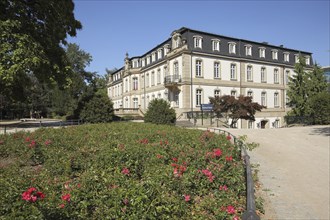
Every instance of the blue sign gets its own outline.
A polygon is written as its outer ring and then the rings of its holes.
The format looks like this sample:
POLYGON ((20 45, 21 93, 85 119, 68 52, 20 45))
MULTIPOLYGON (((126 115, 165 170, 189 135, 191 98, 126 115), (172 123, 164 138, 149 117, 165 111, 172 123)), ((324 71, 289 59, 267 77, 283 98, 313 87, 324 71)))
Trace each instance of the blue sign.
POLYGON ((201 104, 200 108, 201 106, 201 111, 212 111, 213 109, 213 104, 201 104))

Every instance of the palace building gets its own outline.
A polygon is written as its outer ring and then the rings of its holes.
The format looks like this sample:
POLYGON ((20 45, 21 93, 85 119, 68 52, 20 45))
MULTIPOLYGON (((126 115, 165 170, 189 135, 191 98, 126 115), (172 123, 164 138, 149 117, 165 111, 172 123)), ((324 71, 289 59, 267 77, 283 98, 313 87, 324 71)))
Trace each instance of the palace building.
POLYGON ((176 111, 178 117, 182 119, 186 117, 188 112, 200 111, 200 105, 209 103, 209 97, 225 95, 240 96, 238 95, 252 96, 254 101, 268 107, 255 115, 256 121, 239 120, 237 128, 276 128, 284 125, 284 117, 288 111, 286 91, 289 77, 294 73, 294 66, 301 55, 305 58, 307 66, 313 66, 312 53, 286 48, 282 45, 277 46, 262 42, 262 43, 204 32, 183 27, 172 32, 171 37, 140 56, 130 57, 126 53, 125 63, 123 67, 109 75, 108 88, 108 95, 114 105, 115 113, 119 115, 142 114, 147 110, 150 101, 157 98, 166 99, 176 111))

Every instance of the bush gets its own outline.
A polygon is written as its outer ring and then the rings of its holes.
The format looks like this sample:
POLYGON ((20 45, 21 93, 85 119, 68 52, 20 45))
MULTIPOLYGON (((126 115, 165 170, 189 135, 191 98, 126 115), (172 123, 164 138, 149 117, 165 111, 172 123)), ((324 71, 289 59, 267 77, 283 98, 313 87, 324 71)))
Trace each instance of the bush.
POLYGON ((170 107, 169 103, 163 99, 155 99, 150 102, 150 103, 147 111, 144 117, 144 122, 149 122, 155 124, 175 124, 176 120, 176 114, 174 109, 170 107))
POLYGON ((102 94, 95 94, 85 105, 82 110, 80 114, 80 120, 81 118, 84 122, 91 123, 100 123, 111 122, 113 118, 113 105, 112 103, 106 95, 102 94))
POLYGON ((98 125, 84 125, 59 129, 43 128, 33 133, 26 133, 22 132, 9 135, 0 135, 0 219, 232 219, 240 216, 245 210, 246 193, 244 171, 244 166, 239 149, 226 139, 225 135, 216 135, 207 131, 190 130, 169 126, 133 123, 113 123, 98 125))
POLYGON ((311 98, 310 103, 309 101, 309 106, 312 112, 312 118, 314 119, 314 123, 316 124, 325 125, 330 124, 330 94, 327 92, 322 92, 324 93, 320 93, 311 98))

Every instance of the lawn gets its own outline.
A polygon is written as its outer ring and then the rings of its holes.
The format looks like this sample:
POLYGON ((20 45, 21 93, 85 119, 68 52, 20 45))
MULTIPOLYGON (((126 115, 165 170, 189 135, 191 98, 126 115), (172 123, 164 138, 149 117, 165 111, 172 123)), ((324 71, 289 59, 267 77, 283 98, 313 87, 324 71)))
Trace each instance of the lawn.
POLYGON ((43 128, 31 133, 22 132, 9 135, 0 135, 0 219, 239 219, 246 207, 246 196, 244 166, 239 149, 230 142, 229 137, 222 135, 217 135, 207 131, 190 130, 171 126, 164 126, 139 123, 111 123, 107 124, 83 125, 57 129, 43 128))

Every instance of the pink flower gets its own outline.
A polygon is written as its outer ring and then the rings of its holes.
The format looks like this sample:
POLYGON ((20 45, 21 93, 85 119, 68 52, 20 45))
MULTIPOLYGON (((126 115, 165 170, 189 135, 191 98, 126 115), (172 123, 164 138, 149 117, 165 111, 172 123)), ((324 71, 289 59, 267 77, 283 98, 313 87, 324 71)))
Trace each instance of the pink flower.
POLYGON ((216 176, 213 176, 212 172, 206 169, 201 171, 203 172, 202 173, 207 176, 210 182, 214 182, 213 181, 215 177, 216 176))
POLYGON ((232 161, 233 160, 232 156, 226 156, 226 161, 232 161))
POLYGON ((65 204, 60 204, 59 206, 60 208, 64 208, 65 206, 65 204))
POLYGON ((178 162, 178 158, 174 158, 176 157, 172 158, 172 159, 174 162, 178 162))
POLYGON ((228 214, 235 214, 235 208, 232 206, 227 206, 226 210, 228 214))
POLYGON ((34 141, 33 139, 30 143, 29 147, 31 147, 29 148, 35 147, 36 143, 35 139, 34 141))
POLYGON ((62 195, 61 199, 64 201, 70 202, 71 196, 70 194, 64 194, 66 195, 62 195))
POLYGON ((51 144, 51 141, 50 140, 46 140, 45 143, 46 146, 51 144))
POLYGON ((37 192, 36 193, 37 189, 33 187, 30 187, 30 188, 26 190, 26 191, 22 193, 22 199, 26 201, 32 202, 36 202, 38 199, 42 199, 46 197, 45 196, 42 192, 39 191, 37 192))
POLYGON ((239 217, 238 216, 234 216, 233 219, 234 220, 239 220, 239 217))
POLYGON ((219 149, 214 149, 214 151, 213 152, 215 157, 220 157, 222 155, 222 151, 219 149))
POLYGON ((231 136, 229 134, 226 138, 227 140, 231 140, 231 136))
POLYGON ((121 172, 121 173, 125 175, 129 175, 130 173, 129 169, 127 168, 123 168, 121 172))
POLYGON ((191 198, 190 195, 184 195, 185 202, 189 202, 191 198))
POLYGON ((225 185, 221 186, 220 185, 219 190, 227 191, 228 189, 229 188, 225 185))
POLYGON ((26 137, 25 140, 26 142, 30 142, 30 137, 26 137))

